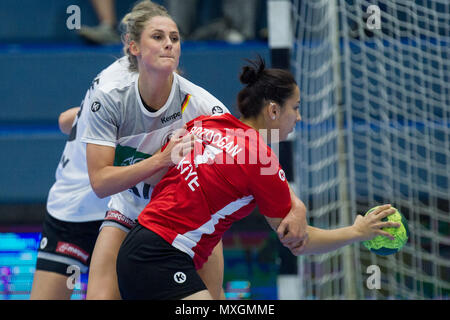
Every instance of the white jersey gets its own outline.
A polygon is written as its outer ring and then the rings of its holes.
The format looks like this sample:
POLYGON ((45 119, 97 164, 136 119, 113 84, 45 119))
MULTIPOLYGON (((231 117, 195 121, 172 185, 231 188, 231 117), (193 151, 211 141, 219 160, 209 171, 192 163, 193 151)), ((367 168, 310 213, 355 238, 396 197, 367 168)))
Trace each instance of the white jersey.
MULTIPOLYGON (((115 166, 127 166, 152 156, 168 141, 173 131, 183 126, 183 124, 201 115, 207 115, 229 113, 228 109, 217 99, 205 90, 195 85, 175 72, 171 91, 168 99, 164 106, 155 112, 151 112, 144 106, 138 90, 138 74, 122 81, 117 86, 103 87, 96 91, 92 99, 92 103, 88 113, 88 126, 81 140, 82 142, 113 147, 115 148, 115 166)), ((110 210, 116 211, 134 221, 148 203, 154 186, 140 181, 136 186, 112 196, 108 206, 110 210)))
POLYGON ((87 170, 86 157, 86 145, 79 140, 84 133, 86 128, 86 116, 92 104, 91 98, 97 89, 106 87, 110 88, 115 86, 126 78, 131 78, 132 74, 128 69, 129 64, 127 57, 122 57, 101 72, 94 80, 90 88, 87 92, 75 120, 69 137, 67 141, 59 164, 56 171, 56 181, 50 189, 47 202, 47 210, 51 216, 63 221, 74 222, 82 222, 98 220, 102 220, 105 216, 107 209, 108 198, 101 199, 96 196, 91 187, 87 170))

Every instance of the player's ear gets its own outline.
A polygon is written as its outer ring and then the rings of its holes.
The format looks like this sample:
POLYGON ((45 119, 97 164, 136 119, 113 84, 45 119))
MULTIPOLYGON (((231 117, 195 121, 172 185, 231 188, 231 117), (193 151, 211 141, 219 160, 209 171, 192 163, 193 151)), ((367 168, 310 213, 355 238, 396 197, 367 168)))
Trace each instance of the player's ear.
POLYGON ((129 50, 132 55, 137 56, 140 54, 140 49, 138 44, 137 44, 134 40, 129 43, 129 50))
POLYGON ((280 115, 280 110, 281 112, 280 106, 276 103, 272 101, 270 102, 269 103, 267 109, 268 115, 271 120, 276 120, 280 115))

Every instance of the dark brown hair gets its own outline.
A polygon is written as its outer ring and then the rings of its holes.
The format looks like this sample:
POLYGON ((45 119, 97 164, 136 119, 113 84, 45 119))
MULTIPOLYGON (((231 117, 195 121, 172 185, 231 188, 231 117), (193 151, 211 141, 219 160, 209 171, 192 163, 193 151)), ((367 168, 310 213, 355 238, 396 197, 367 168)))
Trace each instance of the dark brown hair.
POLYGON ((240 81, 246 86, 238 93, 237 102, 238 107, 244 118, 256 117, 260 113, 264 106, 269 100, 277 103, 282 107, 286 101, 291 97, 295 89, 296 82, 292 74, 287 70, 271 68, 266 69, 264 60, 259 56, 256 60, 246 60, 249 64, 244 66, 240 75, 240 81))

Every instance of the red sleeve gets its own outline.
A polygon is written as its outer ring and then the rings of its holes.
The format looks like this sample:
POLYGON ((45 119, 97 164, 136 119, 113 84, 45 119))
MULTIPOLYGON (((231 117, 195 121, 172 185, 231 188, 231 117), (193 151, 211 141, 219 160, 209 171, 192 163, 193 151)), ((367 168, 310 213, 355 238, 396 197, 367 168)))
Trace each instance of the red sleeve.
POLYGON ((251 166, 252 173, 251 171, 252 180, 250 188, 261 213, 266 216, 272 218, 284 218, 290 210, 291 204, 290 190, 288 184, 285 174, 278 161, 275 155, 271 155, 269 163, 265 165, 257 164, 251 166))

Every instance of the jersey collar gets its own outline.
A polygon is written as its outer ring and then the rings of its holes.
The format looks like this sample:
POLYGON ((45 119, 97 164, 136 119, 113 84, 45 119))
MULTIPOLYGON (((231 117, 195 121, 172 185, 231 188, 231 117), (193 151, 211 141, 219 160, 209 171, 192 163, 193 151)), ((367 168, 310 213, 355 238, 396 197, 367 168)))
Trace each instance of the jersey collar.
POLYGON ((142 102, 139 91, 138 86, 138 82, 139 74, 136 74, 135 79, 134 88, 135 86, 135 94, 138 101, 139 106, 141 110, 146 116, 154 118, 158 117, 162 114, 168 109, 172 102, 175 94, 175 91, 178 86, 178 77, 176 73, 172 73, 174 74, 171 91, 167 100, 163 107, 161 107, 158 111, 154 112, 151 112, 146 109, 142 102))

